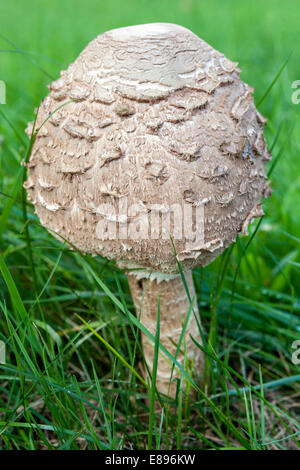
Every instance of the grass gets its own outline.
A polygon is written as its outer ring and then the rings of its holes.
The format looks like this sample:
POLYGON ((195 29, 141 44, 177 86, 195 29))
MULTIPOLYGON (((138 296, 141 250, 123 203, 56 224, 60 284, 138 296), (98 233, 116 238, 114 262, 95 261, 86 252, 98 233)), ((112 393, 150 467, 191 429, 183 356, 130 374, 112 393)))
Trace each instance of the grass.
MULTIPOLYGON (((300 370, 292 361, 292 343, 300 337, 300 162, 299 105, 291 104, 292 82, 299 79, 298 2, 294 0, 226 1, 161 0, 124 2, 120 0, 75 2, 54 0, 46 7, 36 0, 18 0, 0 4, 0 79, 7 83, 7 105, 0 105, 0 338, 6 345, 6 364, 0 365, 0 446, 4 449, 278 449, 299 449, 300 370), (31 149, 24 132, 27 122, 34 118, 33 111, 47 92, 45 85, 59 74, 97 34, 114 27, 152 21, 168 21, 183 24, 232 59, 239 61, 243 80, 255 87, 255 99, 260 111, 269 119, 265 137, 274 157, 268 168, 271 173, 273 196, 264 203, 265 217, 254 225, 248 238, 242 237, 208 268, 194 270, 194 278, 206 341, 207 364, 204 387, 199 389, 187 370, 181 368, 182 379, 178 384, 177 399, 171 404, 156 392, 155 380, 147 384, 141 376, 142 352, 139 337, 141 328, 153 342, 158 358, 159 336, 153 337, 140 323, 135 314, 125 274, 105 259, 85 257, 55 240, 39 223, 22 190, 23 168, 20 164, 31 149), (191 403, 182 389, 183 380, 196 390, 198 396, 191 403)), ((176 357, 168 359, 176 364, 176 357)))

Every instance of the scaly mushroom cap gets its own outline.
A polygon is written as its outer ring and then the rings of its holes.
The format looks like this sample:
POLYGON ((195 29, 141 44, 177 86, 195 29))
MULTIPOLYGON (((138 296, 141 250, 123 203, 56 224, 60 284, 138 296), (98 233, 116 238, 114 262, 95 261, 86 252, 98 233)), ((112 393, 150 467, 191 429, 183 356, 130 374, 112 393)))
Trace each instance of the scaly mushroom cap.
POLYGON ((43 225, 81 251, 116 259, 123 266, 139 266, 166 273, 178 272, 170 236, 172 235, 178 256, 184 269, 208 264, 225 249, 248 224, 252 218, 263 214, 260 205, 261 198, 270 194, 269 186, 266 182, 265 163, 270 157, 263 135, 265 120, 256 110, 252 97, 253 89, 240 80, 238 66, 184 27, 159 23, 117 29, 104 33, 93 40, 60 78, 49 86, 51 92, 43 101, 39 111, 37 127, 56 109, 64 103, 73 100, 54 113, 42 127, 36 139, 28 166, 30 171, 25 187, 43 225), (180 221, 180 210, 186 215, 186 220, 180 221), (193 221, 192 231, 184 228, 193 221))

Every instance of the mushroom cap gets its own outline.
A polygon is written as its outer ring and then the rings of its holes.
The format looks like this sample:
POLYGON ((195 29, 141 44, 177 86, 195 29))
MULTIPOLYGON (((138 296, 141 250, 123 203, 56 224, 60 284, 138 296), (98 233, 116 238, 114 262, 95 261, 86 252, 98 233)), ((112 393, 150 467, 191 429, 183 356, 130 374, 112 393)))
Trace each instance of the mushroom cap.
POLYGON ((58 80, 49 85, 50 92, 39 108, 37 128, 46 120, 36 138, 28 165, 29 177, 25 186, 42 224, 56 236, 61 237, 83 252, 115 259, 123 267, 141 267, 165 273, 176 273, 178 269, 171 236, 183 270, 210 263, 233 241, 242 229, 245 233, 252 218, 263 215, 260 204, 261 198, 270 194, 264 165, 270 158, 263 135, 265 120, 256 110, 252 95, 254 90, 240 80, 238 66, 187 29, 173 24, 155 23, 117 29, 101 34, 89 44, 58 80))

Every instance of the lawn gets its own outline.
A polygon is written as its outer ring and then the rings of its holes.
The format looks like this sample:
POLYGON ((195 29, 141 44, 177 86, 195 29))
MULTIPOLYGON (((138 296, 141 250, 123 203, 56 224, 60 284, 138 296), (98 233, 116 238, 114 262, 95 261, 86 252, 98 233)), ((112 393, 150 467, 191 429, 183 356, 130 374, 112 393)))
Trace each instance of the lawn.
POLYGON ((227 0, 127 0, 53 0, 49 2, 33 0, 0 3, 0 80, 5 82, 7 91, 6 104, 0 105, 0 338, 6 346, 6 362, 0 365, 0 448, 5 449, 274 449, 298 449, 300 445, 300 370, 293 344, 300 336, 300 105, 292 102, 293 82, 300 80, 299 5, 298 0, 227 0), (195 269, 193 275, 206 339, 207 365, 205 377, 193 400, 189 400, 180 387, 176 400, 169 405, 165 397, 160 397, 164 410, 146 399, 151 391, 140 379, 143 358, 139 336, 139 322, 133 320, 134 309, 125 273, 100 256, 93 258, 71 250, 51 236, 41 225, 22 187, 23 176, 20 162, 25 158, 29 143, 24 131, 28 122, 33 120, 35 108, 47 93, 47 85, 76 58, 88 42, 104 31, 123 26, 157 21, 178 23, 188 28, 239 65, 242 70, 241 78, 255 89, 255 104, 268 121, 265 136, 273 158, 267 165, 274 194, 263 204, 265 216, 253 224, 248 237, 242 236, 208 267, 195 269))

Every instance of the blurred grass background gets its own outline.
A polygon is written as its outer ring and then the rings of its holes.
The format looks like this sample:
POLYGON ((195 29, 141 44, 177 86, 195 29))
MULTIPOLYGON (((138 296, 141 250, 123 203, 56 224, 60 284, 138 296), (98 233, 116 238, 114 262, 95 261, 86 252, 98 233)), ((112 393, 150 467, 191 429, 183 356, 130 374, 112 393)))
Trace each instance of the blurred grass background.
POLYGON ((0 77, 7 85, 7 104, 0 107, 0 248, 3 259, 0 281, 0 338, 7 343, 8 365, 0 367, 0 429, 3 448, 145 448, 149 433, 154 433, 157 448, 292 448, 299 446, 299 367, 291 362, 291 343, 300 337, 300 159, 299 106, 292 103, 292 83, 300 78, 299 5, 298 0, 222 0, 139 0, 81 1, 53 0, 49 3, 36 0, 16 0, 0 4, 0 77), (205 270, 195 270, 194 277, 204 325, 223 364, 213 360, 206 397, 213 397, 214 406, 200 395, 194 405, 187 405, 179 423, 170 416, 165 424, 149 429, 148 410, 142 399, 148 392, 138 387, 135 376, 75 317, 76 313, 93 322, 93 327, 133 365, 142 360, 130 321, 119 312, 115 302, 103 294, 89 268, 107 284, 117 300, 123 291, 127 307, 133 311, 125 275, 100 258, 82 260, 78 253, 70 253, 41 228, 29 205, 26 217, 33 222, 26 233, 21 191, 17 177, 27 141, 23 133, 28 121, 32 121, 34 108, 47 93, 46 85, 74 60, 90 40, 108 29, 156 21, 178 23, 188 28, 239 65, 242 70, 241 78, 255 88, 255 100, 257 105, 269 90, 258 110, 268 118, 266 138, 273 155, 271 163, 273 196, 264 204, 266 214, 253 239, 241 237, 235 246, 205 270), (260 387, 260 396, 254 396, 240 389, 243 385, 260 387), (230 365, 241 376, 230 379, 225 365, 230 365), (17 194, 13 206, 7 209, 7 202, 17 194), (269 401, 267 406, 261 394, 264 389, 269 401), (96 375, 90 363, 91 357, 95 361, 96 375), (31 255, 25 233, 30 235, 31 255), (220 420, 218 409, 227 418, 220 420))

